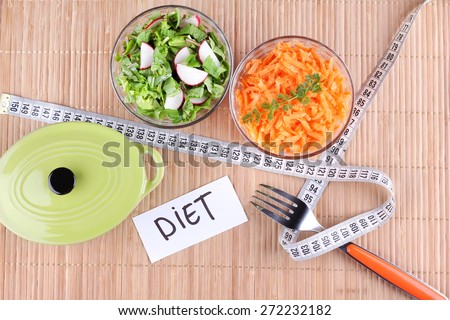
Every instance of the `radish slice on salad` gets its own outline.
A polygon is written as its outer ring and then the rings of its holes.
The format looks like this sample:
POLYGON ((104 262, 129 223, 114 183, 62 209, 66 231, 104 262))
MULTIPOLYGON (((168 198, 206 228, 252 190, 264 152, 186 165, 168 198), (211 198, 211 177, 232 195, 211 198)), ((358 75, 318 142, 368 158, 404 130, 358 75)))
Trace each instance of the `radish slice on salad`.
POLYGON ((150 22, 144 29, 148 29, 154 27, 155 27, 160 24, 163 20, 163 18, 161 17, 156 19, 155 19, 150 22))
POLYGON ((178 25, 182 28, 185 27, 190 24, 194 25, 195 27, 199 27, 200 25, 200 18, 198 15, 194 15, 186 18, 184 18, 180 21, 180 25, 178 25))
POLYGON ((221 64, 217 57, 210 46, 206 40, 204 40, 201 44, 199 48, 198 53, 199 58, 202 63, 209 57, 211 57, 212 60, 216 67, 220 67, 222 65, 221 64))
POLYGON ((141 45, 140 58, 140 70, 144 70, 148 68, 152 65, 154 58, 154 49, 148 44, 143 42, 141 45))
POLYGON ((187 59, 190 54, 188 47, 184 47, 178 51, 174 58, 174 65, 176 66, 178 63, 183 62, 187 59))
POLYGON ((193 103, 191 104, 198 105, 202 104, 208 99, 205 95, 204 97, 198 98, 190 98, 190 101, 193 103))
POLYGON ((182 81, 188 85, 193 86, 203 83, 203 81, 207 78, 208 74, 207 72, 178 63, 176 66, 176 70, 179 77, 181 81, 182 81))
POLYGON ((180 89, 179 88, 179 92, 175 95, 171 97, 167 97, 165 102, 164 107, 166 109, 177 110, 182 104, 184 100, 184 94, 182 90, 180 89))

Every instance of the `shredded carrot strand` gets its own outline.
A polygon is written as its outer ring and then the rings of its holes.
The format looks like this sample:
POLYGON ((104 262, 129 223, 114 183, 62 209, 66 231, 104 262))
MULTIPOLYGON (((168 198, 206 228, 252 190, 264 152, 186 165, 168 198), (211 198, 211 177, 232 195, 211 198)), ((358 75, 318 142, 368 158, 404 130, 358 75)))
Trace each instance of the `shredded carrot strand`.
POLYGON ((312 146, 309 150, 326 145, 327 133, 334 133, 347 118, 350 107, 349 103, 351 94, 346 87, 344 79, 332 59, 326 60, 317 53, 315 48, 306 47, 297 42, 281 42, 268 55, 261 59, 250 60, 245 67, 246 73, 240 80, 240 87, 235 92, 238 105, 238 112, 241 124, 251 140, 275 154, 282 154, 303 153, 305 146, 312 146), (296 99, 291 101, 292 109, 285 111, 281 108, 276 111, 270 121, 260 105, 266 102, 270 102, 278 97, 278 94, 288 94, 304 81, 306 76, 314 73, 319 74, 322 91, 318 93, 308 92, 307 96, 311 102, 305 105, 296 99), (258 108, 262 115, 259 124, 255 121, 244 123, 241 118, 255 108, 258 108))

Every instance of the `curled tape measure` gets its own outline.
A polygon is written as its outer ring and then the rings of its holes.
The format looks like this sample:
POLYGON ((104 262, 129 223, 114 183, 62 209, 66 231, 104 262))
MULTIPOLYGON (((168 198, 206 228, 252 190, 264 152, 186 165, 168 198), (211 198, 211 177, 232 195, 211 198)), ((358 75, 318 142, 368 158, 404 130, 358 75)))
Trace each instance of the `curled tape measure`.
MULTIPOLYGON (((413 23, 421 9, 432 0, 426 0, 410 13, 403 23, 387 49, 378 63, 376 68, 368 78, 358 93, 356 97, 351 119, 341 138, 322 155, 319 160, 328 164, 333 164, 338 158, 342 159, 351 139, 354 135, 356 130, 359 126, 363 117, 396 60, 413 23)), ((307 252, 321 252, 323 246, 333 239, 339 239, 348 231, 344 229, 339 233, 335 226, 332 231, 326 230, 315 236, 309 238, 304 241, 296 242, 300 235, 300 231, 286 228, 282 228, 279 237, 279 242, 290 255, 294 259, 299 260, 305 259, 307 252), (302 253, 299 257, 298 252, 302 253)), ((314 209, 327 186, 329 180, 324 179, 318 180, 308 179, 298 194, 298 198, 303 200, 307 204, 310 209, 314 209)), ((386 212, 392 208, 391 203, 385 203, 385 210, 371 213, 378 215, 389 214, 386 212)), ((353 223, 352 225, 348 225, 351 230, 359 228, 358 224, 353 223)), ((368 219, 361 219, 359 224, 366 224, 368 219)), ((350 173, 354 168, 349 168, 350 173)), ((369 219, 370 215, 365 217, 369 219)))
POLYGON ((360 182, 377 184, 389 191, 389 197, 381 206, 351 218, 302 241, 294 243, 300 234, 291 230, 282 229, 282 236, 287 232, 293 235, 290 243, 280 239, 283 246, 294 260, 304 260, 319 256, 355 239, 377 228, 389 220, 395 209, 395 202, 392 182, 387 175, 376 169, 364 167, 335 165, 337 157, 342 155, 361 120, 387 73, 391 68, 410 28, 422 5, 410 15, 395 38, 389 49, 355 101, 352 117, 341 139, 334 145, 313 165, 301 160, 287 160, 268 155, 253 147, 213 139, 171 130, 160 129, 144 124, 41 101, 34 100, 3 93, 0 98, 0 113, 50 123, 75 121, 96 123, 116 130, 133 141, 178 152, 205 157, 242 166, 266 171, 309 179, 300 193, 300 197, 311 207, 315 206, 329 181, 348 182, 360 182))

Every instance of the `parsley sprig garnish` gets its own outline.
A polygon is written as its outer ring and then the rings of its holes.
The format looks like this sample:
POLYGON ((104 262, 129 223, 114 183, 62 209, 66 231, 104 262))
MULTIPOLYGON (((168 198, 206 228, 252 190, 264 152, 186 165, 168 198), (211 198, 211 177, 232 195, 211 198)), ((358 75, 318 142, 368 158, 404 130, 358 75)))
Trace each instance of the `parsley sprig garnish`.
POLYGON ((296 99, 302 104, 307 106, 310 102, 310 98, 306 95, 310 91, 314 93, 318 93, 322 91, 320 83, 320 76, 318 73, 314 73, 305 77, 305 82, 299 84, 296 90, 292 90, 289 94, 278 94, 277 98, 272 100, 271 102, 265 102, 261 104, 262 111, 260 111, 257 106, 247 113, 241 118, 244 123, 249 123, 256 122, 257 125, 261 121, 262 113, 267 113, 267 119, 272 120, 275 112, 281 108, 286 112, 294 107, 291 102, 296 99))

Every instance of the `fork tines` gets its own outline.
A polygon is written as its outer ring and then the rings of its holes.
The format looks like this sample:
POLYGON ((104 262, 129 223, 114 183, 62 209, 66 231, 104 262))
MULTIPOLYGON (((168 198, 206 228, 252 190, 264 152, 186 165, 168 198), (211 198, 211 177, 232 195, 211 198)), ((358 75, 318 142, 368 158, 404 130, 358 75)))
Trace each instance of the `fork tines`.
POLYGON ((252 204, 259 210, 280 224, 286 227, 294 229, 299 226, 305 215, 309 209, 301 200, 283 191, 273 187, 261 183, 261 186, 284 198, 292 203, 289 203, 281 199, 275 197, 269 194, 267 194, 258 190, 256 192, 272 200, 273 202, 267 201, 259 197, 255 196, 253 197, 255 198, 267 206, 272 208, 278 211, 281 215, 275 213, 255 202, 251 201, 252 204), (277 204, 282 206, 275 205, 277 204))

